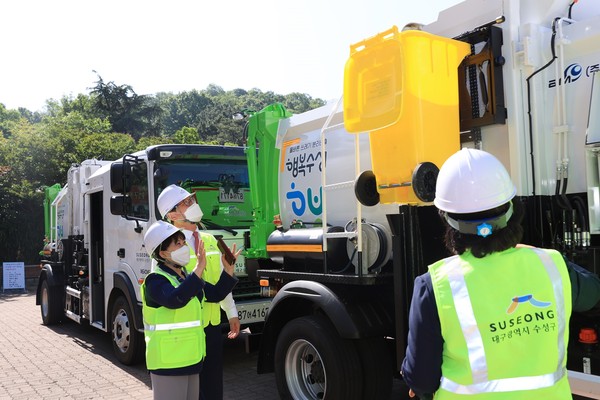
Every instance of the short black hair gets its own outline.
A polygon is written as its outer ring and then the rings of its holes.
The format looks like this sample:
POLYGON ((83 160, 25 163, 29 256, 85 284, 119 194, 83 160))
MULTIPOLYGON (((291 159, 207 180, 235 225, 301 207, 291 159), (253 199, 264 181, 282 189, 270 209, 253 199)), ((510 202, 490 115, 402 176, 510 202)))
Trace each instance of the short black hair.
MULTIPOLYGON (((446 221, 445 216, 445 212, 440 211, 440 215, 444 221, 446 226, 446 230, 444 238, 445 245, 448 250, 454 254, 462 254, 469 249, 475 257, 480 258, 493 253, 503 251, 514 247, 521 242, 524 232, 522 225, 524 214, 524 207, 521 201, 516 198, 512 200, 513 204, 513 215, 508 221, 506 227, 501 229, 486 237, 482 237, 477 235, 462 233, 450 226, 446 221)), ((451 213, 447 215, 457 220, 480 220, 490 218, 501 215, 507 211, 511 203, 506 203, 498 207, 481 212, 468 214, 457 214, 451 213)))

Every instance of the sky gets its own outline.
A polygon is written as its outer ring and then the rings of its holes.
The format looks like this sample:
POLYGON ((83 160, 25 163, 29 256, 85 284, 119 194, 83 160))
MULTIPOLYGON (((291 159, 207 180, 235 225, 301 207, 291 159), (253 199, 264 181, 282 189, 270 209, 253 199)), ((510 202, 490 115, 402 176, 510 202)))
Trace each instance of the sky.
POLYGON ((226 90, 256 88, 281 94, 299 92, 328 101, 342 96, 344 66, 348 58, 350 46, 396 25, 400 28, 409 22, 429 23, 435 21, 440 11, 461 1, 458 0, 258 0, 254 1, 242 0, 9 0, 0 2, 0 31, 2 55, 0 59, 0 102, 10 109, 24 107, 32 111, 43 111, 47 100, 89 93, 100 75, 104 81, 130 85, 137 94, 174 93, 196 89, 202 90, 212 83, 226 90))

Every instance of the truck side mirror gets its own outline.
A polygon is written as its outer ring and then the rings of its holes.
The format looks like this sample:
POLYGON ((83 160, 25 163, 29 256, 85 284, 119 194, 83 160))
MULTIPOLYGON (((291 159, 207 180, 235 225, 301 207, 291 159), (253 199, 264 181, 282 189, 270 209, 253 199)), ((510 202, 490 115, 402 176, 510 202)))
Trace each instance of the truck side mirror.
MULTIPOLYGON (((112 196, 110 200, 110 210, 111 214, 124 216, 129 214, 132 206, 132 202, 130 197, 125 195, 120 195, 118 196, 112 196)), ((111 179, 112 177, 112 168, 111 170, 111 179)))
MULTIPOLYGON (((111 163, 110 174, 110 179, 111 191, 115 193, 126 193, 130 191, 130 187, 131 165, 126 162, 117 162, 112 164, 111 163)), ((112 205, 112 198, 111 203, 112 205)))

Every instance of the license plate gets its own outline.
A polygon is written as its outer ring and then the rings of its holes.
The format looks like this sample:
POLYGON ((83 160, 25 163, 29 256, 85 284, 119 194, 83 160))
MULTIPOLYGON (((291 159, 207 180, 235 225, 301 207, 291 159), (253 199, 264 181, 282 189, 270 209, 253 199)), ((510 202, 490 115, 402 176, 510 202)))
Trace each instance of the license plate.
POLYGON ((242 325, 260 322, 264 321, 270 306, 271 300, 260 300, 260 301, 249 303, 236 303, 238 311, 238 316, 242 325))
POLYGON ((243 203, 244 201, 244 192, 241 188, 236 191, 231 190, 227 191, 223 188, 219 188, 219 202, 228 202, 243 203))

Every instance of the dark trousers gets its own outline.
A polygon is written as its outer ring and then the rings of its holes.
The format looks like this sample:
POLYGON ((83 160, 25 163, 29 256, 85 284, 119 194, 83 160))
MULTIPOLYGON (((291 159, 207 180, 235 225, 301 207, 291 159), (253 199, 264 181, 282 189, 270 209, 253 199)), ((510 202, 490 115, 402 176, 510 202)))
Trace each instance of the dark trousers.
POLYGON ((200 400, 223 400, 223 336, 220 326, 209 325, 205 328, 206 344, 206 355, 203 363, 203 367, 200 376, 200 400))

